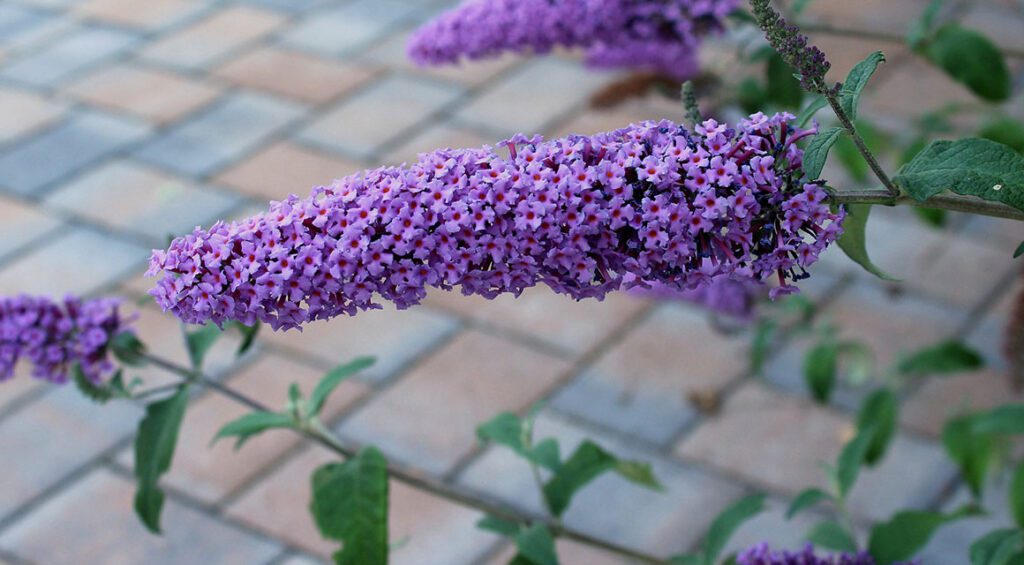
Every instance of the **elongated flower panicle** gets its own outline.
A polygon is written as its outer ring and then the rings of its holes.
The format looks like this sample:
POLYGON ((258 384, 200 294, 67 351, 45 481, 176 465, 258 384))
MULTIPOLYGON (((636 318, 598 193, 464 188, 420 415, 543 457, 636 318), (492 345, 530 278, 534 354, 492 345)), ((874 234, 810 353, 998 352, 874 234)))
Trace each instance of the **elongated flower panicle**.
POLYGON ((149 274, 165 273, 151 293, 159 304, 188 323, 265 321, 275 328, 295 328, 306 322, 377 307, 378 297, 404 308, 420 303, 430 286, 489 297, 520 292, 539 283, 578 299, 604 296, 608 291, 656 282, 677 289, 694 289, 721 277, 752 280, 779 279, 773 295, 796 291, 788 282, 806 277, 805 269, 840 234, 842 213, 832 214, 821 186, 804 181, 801 150, 794 142, 813 133, 790 127, 791 114, 768 117, 758 113, 733 128, 709 119, 692 131, 669 121, 647 122, 590 137, 576 135, 550 141, 519 136, 501 143, 509 156, 500 155, 493 147, 424 153, 412 167, 384 167, 315 188, 309 198, 292 197, 272 204, 269 212, 237 222, 221 223, 174 240, 167 251, 154 250, 149 274))
MULTIPOLYGON (((876 565, 876 561, 866 552, 820 556, 816 554, 813 547, 809 544, 805 546, 803 550, 798 552, 774 551, 766 544, 762 543, 740 553, 737 557, 737 565, 876 565)), ((895 565, 912 565, 912 562, 896 563, 895 565)))
POLYGON ((408 52, 413 60, 422 65, 452 64, 463 58, 474 60, 492 57, 507 51, 545 53, 558 46, 587 48, 587 63, 597 67, 627 67, 658 71, 680 79, 691 77, 698 71, 696 52, 702 35, 723 30, 725 17, 738 5, 738 0, 470 0, 443 14, 417 31, 409 41, 408 52))
POLYGON ((0 298, 0 381, 12 378, 18 360, 25 360, 33 366, 32 375, 48 381, 62 383, 67 381, 72 367, 78 363, 84 375, 92 382, 99 383, 114 369, 109 357, 109 344, 115 336, 128 330, 129 321, 119 315, 120 300, 114 299, 84 300, 70 296, 61 301, 53 301, 47 297, 23 296, 0 298))

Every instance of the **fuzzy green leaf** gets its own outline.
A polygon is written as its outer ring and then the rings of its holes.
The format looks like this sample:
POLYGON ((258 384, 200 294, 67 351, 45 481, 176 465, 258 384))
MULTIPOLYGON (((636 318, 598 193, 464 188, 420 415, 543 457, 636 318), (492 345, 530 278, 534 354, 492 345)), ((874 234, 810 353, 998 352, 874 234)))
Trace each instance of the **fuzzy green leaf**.
POLYGON ((631 462, 623 462, 590 440, 585 440, 542 488, 549 509, 554 516, 561 516, 568 507, 574 495, 581 489, 599 476, 608 471, 615 470, 625 478, 644 486, 655 488, 660 487, 647 466, 641 463, 631 462))
POLYGON ((774 50, 768 58, 766 68, 766 82, 765 93, 769 102, 782 108, 790 109, 799 107, 803 99, 804 93, 799 81, 794 76, 794 69, 774 50))
POLYGON ((493 442, 510 448, 520 454, 524 453, 525 447, 523 441, 523 420, 517 415, 507 411, 496 416, 487 422, 477 427, 477 435, 480 440, 493 442))
POLYGON ((315 387, 307 402, 307 414, 312 416, 319 415, 328 397, 343 381, 374 364, 376 360, 371 357, 360 357, 346 364, 341 365, 328 372, 315 387))
POLYGON ((714 565, 722 552, 735 532, 741 525, 764 511, 765 505, 765 496, 758 494, 754 494, 741 499, 724 510, 711 524, 703 545, 704 561, 706 565, 714 565))
POLYGON ((834 521, 824 521, 815 525, 808 533, 806 537, 808 541, 815 545, 828 549, 846 553, 854 553, 858 550, 855 539, 843 526, 834 521))
POLYGON ((786 513, 786 520, 791 519, 800 512, 821 502, 834 500, 832 495, 818 488, 808 488, 798 494, 791 503, 786 513))
POLYGON ((972 417, 971 428, 974 433, 1017 435, 1024 434, 1024 404, 1010 404, 995 408, 991 410, 972 417))
POLYGON ((1020 121, 1005 116, 1001 116, 988 121, 979 131, 979 137, 1009 146, 1019 153, 1024 153, 1024 124, 1020 121))
POLYGON ((520 531, 519 525, 508 520, 488 515, 479 520, 475 525, 479 529, 495 533, 504 537, 515 537, 520 531))
POLYGON ((1008 146, 986 139, 966 138, 955 141, 936 141, 931 143, 910 162, 901 169, 894 179, 910 196, 921 201, 947 190, 960 194, 1002 203, 1024 211, 1024 156, 1008 146))
POLYGON ((258 336, 261 327, 261 323, 256 323, 250 326, 237 322, 232 323, 238 330, 242 336, 242 340, 236 352, 236 356, 240 357, 249 351, 255 343, 255 341, 258 336))
POLYGON ((974 349, 959 341, 947 341, 942 343, 917 350, 899 362, 896 367, 897 372, 906 376, 944 375, 979 369, 983 367, 985 363, 984 358, 974 349))
POLYGON ((988 433, 975 433, 974 428, 974 418, 967 416, 950 419, 945 425, 942 436, 943 443, 949 456, 958 467, 974 498, 979 500, 982 495, 989 467, 994 458, 995 448, 993 439, 988 433))
POLYGON ((543 524, 536 524, 516 534, 516 546, 520 555, 534 565, 559 565, 555 547, 554 538, 550 531, 543 524))
POLYGON ((871 467, 882 459, 890 442, 896 431, 899 407, 896 395, 890 389, 879 389, 867 397, 861 407, 858 415, 857 426, 858 430, 874 429, 873 438, 865 455, 865 463, 871 467))
POLYGON ((920 44, 932 33, 937 16, 944 4, 946 0, 933 0, 919 18, 911 24, 908 34, 907 41, 912 48, 916 48, 920 44))
MULTIPOLYGON (((81 369, 80 365, 76 363, 72 369, 72 378, 76 387, 85 397, 94 402, 100 404, 105 404, 116 396, 110 387, 95 383, 88 378, 81 369)), ((116 375, 120 378, 121 371, 118 371, 116 375)))
POLYGON ((1024 528, 1024 462, 1019 463, 1014 472, 1009 495, 1009 507, 1016 524, 1021 528, 1024 528))
POLYGON ((936 530, 945 524, 975 513, 971 510, 966 508, 949 515, 926 511, 907 511, 898 513, 888 521, 877 524, 872 528, 869 540, 869 552, 879 565, 889 565, 895 562, 909 560, 922 548, 926 545, 936 530))
POLYGON ((812 137, 805 150, 803 161, 803 167, 808 179, 815 180, 819 178, 828 156, 830 149, 844 132, 842 128, 834 127, 822 131, 812 137))
POLYGON ((551 438, 547 438, 536 444, 528 455, 528 459, 552 472, 557 472, 561 465, 560 447, 556 439, 551 438))
POLYGON ((879 65, 885 61, 885 55, 880 51, 876 51, 854 66, 849 73, 839 93, 840 105, 843 110, 851 119, 855 119, 861 94, 879 65))
POLYGON ((1001 102, 1007 100, 1011 93, 1011 77, 1004 56, 997 46, 984 35, 976 31, 964 28, 955 23, 948 23, 937 30, 935 34, 923 44, 923 54, 934 64, 945 71, 950 77, 966 86, 982 99, 991 102, 1001 102))
POLYGON ((1017 248, 1014 253, 1013 258, 1015 259, 1021 257, 1024 253, 1024 242, 1022 242, 1017 248))
POLYGON ((386 458, 372 446, 363 449, 354 457, 342 463, 330 463, 317 468, 312 477, 312 497, 310 509, 316 524, 324 538, 342 542, 342 549, 333 555, 337 565, 387 565, 389 548, 388 537, 388 518, 389 488, 386 458))
POLYGON ((863 204, 846 205, 847 214, 843 226, 843 233, 837 243, 847 256, 870 273, 881 279, 891 281, 898 281, 873 264, 866 248, 866 228, 871 209, 871 205, 863 204))
POLYGON ((194 331, 186 331, 185 335, 187 348, 189 356, 193 369, 198 369, 202 367, 206 356, 222 334, 222 330, 213 324, 208 324, 194 331))
POLYGON ((118 334, 111 339, 110 344, 110 349, 114 356, 125 365, 136 366, 143 366, 148 362, 144 357, 145 349, 144 345, 133 332, 125 331, 118 334))
POLYGON ((834 340, 828 339, 817 344, 807 352, 804 361, 804 376, 805 382, 814 399, 818 402, 825 404, 829 402, 837 381, 839 353, 839 346, 834 340))
POLYGON ((291 416, 283 413, 258 411, 249 413, 224 425, 216 434, 211 444, 221 439, 231 437, 236 437, 235 450, 239 449, 252 437, 270 429, 293 428, 297 425, 291 416))
POLYGON ((844 446, 838 458, 836 468, 836 484, 840 499, 845 499, 855 483, 860 470, 874 441, 874 437, 878 429, 870 425, 859 430, 856 436, 844 446))
POLYGON ((1000 529, 991 532, 974 542, 970 547, 969 554, 972 565, 1008 565, 1012 559, 1024 550, 1024 532, 1018 529, 1000 529))
POLYGON ((137 489, 134 506, 137 514, 145 526, 153 533, 161 533, 160 517, 165 496, 158 486, 159 478, 169 470, 175 449, 179 432, 188 402, 188 388, 182 385, 173 396, 147 405, 145 416, 140 423, 134 445, 135 455, 134 470, 137 481, 137 489))
POLYGON ((805 127, 817 113, 828 104, 826 99, 822 96, 817 96, 800 112, 795 121, 794 125, 801 128, 805 127))

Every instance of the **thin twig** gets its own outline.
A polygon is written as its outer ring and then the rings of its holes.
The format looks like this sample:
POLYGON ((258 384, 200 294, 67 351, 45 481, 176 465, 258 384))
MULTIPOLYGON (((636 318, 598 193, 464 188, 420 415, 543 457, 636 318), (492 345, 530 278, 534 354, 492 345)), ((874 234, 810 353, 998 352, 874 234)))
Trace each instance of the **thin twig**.
MULTIPOLYGON (((601 539, 573 529, 550 517, 524 511, 479 491, 448 484, 427 474, 403 465, 389 462, 388 467, 389 476, 402 483, 502 519, 521 524, 544 524, 554 535, 562 537, 634 560, 649 564, 668 565, 667 560, 601 539)), ((205 386, 253 410, 271 413, 273 409, 246 395, 208 376, 151 354, 144 354, 145 358, 154 365, 177 375, 190 382, 205 386)), ((292 428, 297 433, 347 459, 355 456, 362 447, 354 442, 344 442, 322 425, 292 428)))
POLYGON ((831 197, 831 201, 842 204, 876 204, 890 206, 899 205, 907 205, 916 207, 941 209, 1020 221, 1024 221, 1024 212, 1015 208, 998 202, 983 200, 975 197, 952 194, 940 194, 921 201, 905 195, 894 197, 886 190, 881 188, 867 189, 839 190, 834 191, 831 197))
POLYGON ((891 197, 897 197, 901 194, 899 190, 878 162, 871 150, 867 147, 866 143, 857 131, 855 126, 850 118, 843 109, 837 96, 831 90, 822 93, 842 125, 846 129, 858 150, 871 169, 884 186, 891 197))

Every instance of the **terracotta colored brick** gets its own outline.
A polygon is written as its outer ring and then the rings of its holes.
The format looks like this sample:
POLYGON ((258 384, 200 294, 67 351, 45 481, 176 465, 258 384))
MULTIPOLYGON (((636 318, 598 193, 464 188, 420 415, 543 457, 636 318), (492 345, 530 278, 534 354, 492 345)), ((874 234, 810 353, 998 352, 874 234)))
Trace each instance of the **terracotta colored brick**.
MULTIPOLYGON (((873 262, 891 275, 902 280, 915 280, 920 278, 923 271, 944 240, 944 233, 927 226, 915 218, 910 210, 904 209, 893 210, 875 206, 871 211, 867 224, 866 239, 867 250, 873 262)), ((847 257, 838 246, 833 245, 822 254, 820 263, 814 269, 825 268, 837 272, 853 274, 859 278, 873 282, 877 279, 847 257)))
POLYGON ((445 472, 475 445, 475 426, 503 411, 524 409, 540 398, 568 368, 567 363, 494 337, 467 331, 416 367, 402 379, 344 422, 340 429, 343 435, 354 438, 361 442, 379 445, 390 457, 435 473, 445 472))
POLYGON ((88 0, 74 7, 76 14, 82 17, 111 24, 148 29, 163 28, 178 22, 202 9, 202 3, 194 0, 151 0, 147 2, 145 9, 141 9, 133 0, 88 0))
POLYGON ((265 200, 280 200, 290 194, 308 195, 312 187, 328 184, 334 179, 343 177, 366 168, 361 164, 313 150, 291 142, 280 142, 262 150, 217 176, 215 182, 236 188, 253 197, 265 200))
POLYGON ((284 17, 271 11, 245 6, 230 6, 219 11, 206 18, 151 44, 141 52, 144 58, 175 66, 190 68, 202 68, 228 55, 231 51, 276 29, 285 21, 284 17))
POLYGON ((967 342, 982 353, 991 369, 1004 370, 1009 369, 1009 364, 1005 354, 1006 330, 1009 324, 1009 319, 1024 290, 1024 276, 1020 276, 1004 290, 1000 289, 1000 299, 990 307, 984 316, 967 337, 967 342))
POLYGON ((93 104, 115 110, 122 111, 158 124, 168 124, 207 105, 219 95, 220 89, 205 82, 170 71, 143 67, 125 63, 110 66, 91 74, 69 86, 66 91, 70 94, 93 104))
POLYGON ((1007 374, 1001 371, 991 370, 984 370, 979 372, 930 379, 905 402, 901 410, 901 417, 904 425, 936 437, 940 436, 945 424, 951 417, 968 412, 983 410, 1008 403, 1021 401, 1021 394, 1014 386, 1007 374))
POLYGON ((834 25, 860 29, 866 29, 903 34, 911 22, 918 19, 928 4, 928 0, 904 0, 900 2, 891 2, 884 0, 868 0, 852 3, 842 0, 817 0, 809 4, 805 14, 807 18, 826 21, 834 25))
MULTIPOLYGON (((872 86, 873 94, 869 110, 877 117, 889 116, 900 118, 915 116, 953 104, 973 104, 978 100, 967 88, 949 78, 943 71, 922 60, 912 59, 889 70, 889 79, 872 86)), ((957 119, 956 123, 971 125, 969 120, 957 119)))
POLYGON ((308 325, 302 331, 266 332, 266 341, 315 358, 329 368, 360 356, 376 356, 377 363, 366 371, 366 377, 375 380, 390 378, 407 364, 433 348, 455 330, 456 324, 450 317, 424 309, 398 310, 388 304, 384 309, 364 312, 355 317, 344 317, 308 325))
POLYGON ((539 286, 528 290, 517 298, 505 294, 491 301, 478 296, 467 297, 456 291, 434 291, 428 295, 428 304, 501 328, 510 330, 534 338, 538 338, 575 355, 583 354, 608 336, 644 308, 646 301, 621 293, 612 294, 603 301, 575 301, 568 297, 556 294, 546 287, 539 286))
POLYGON ((909 285, 920 289, 927 294, 944 303, 960 307, 966 310, 978 305, 993 293, 1015 267, 1012 261, 1007 260, 1008 250, 959 235, 950 235, 941 242, 919 276, 906 280, 909 285))
POLYGON ((334 61, 276 47, 262 47, 246 53, 218 67, 212 74, 234 84, 260 89, 312 103, 325 103, 364 84, 375 75, 375 71, 368 67, 334 61))
MULTIPOLYGON (((261 473, 264 469, 278 461, 304 439, 287 430, 272 430, 252 439, 241 450, 235 450, 233 439, 222 440, 211 446, 211 442, 222 426, 251 411, 215 391, 209 391, 188 408, 181 432, 174 464, 166 479, 168 483, 206 502, 216 503, 261 473)), ((287 400, 290 383, 297 383, 307 397, 323 376, 323 372, 307 365, 272 356, 263 356, 226 382, 230 387, 275 409, 283 408, 287 400)), ((367 391, 366 385, 350 380, 339 387, 325 405, 322 417, 327 422, 338 415, 367 391)), ((128 466, 132 466, 132 452, 128 448, 119 458, 128 466)))
POLYGON ((92 563, 128 564, 133 563, 187 563, 210 562, 239 565, 266 562, 281 551, 280 546, 177 502, 172 498, 166 502, 162 518, 163 536, 149 535, 132 512, 135 482, 104 469, 97 469, 76 484, 45 503, 26 518, 16 523, 0 535, 0 546, 34 562, 55 564, 92 563))
POLYGON ((233 193, 207 187, 203 187, 143 165, 127 161, 115 161, 93 170, 48 196, 47 202, 66 211, 115 228, 148 235, 155 241, 163 243, 168 235, 190 232, 196 225, 206 225, 222 217, 241 202, 233 193))
POLYGON ((57 219, 45 214, 37 208, 6 197, 0 197, 0 259, 28 243, 52 231, 62 224, 57 219))
MULTIPOLYGON (((7 517, 21 505, 58 484, 73 472, 115 445, 134 430, 141 412, 137 407, 123 402, 100 407, 86 399, 71 385, 57 390, 52 390, 10 414, 0 424, 0 451, 18 462, 4 472, 3 487, 0 491, 0 519, 7 517)), ((11 547, 0 538, 0 546, 11 547)))
POLYGON ((469 148, 492 144, 497 141, 469 129, 447 124, 435 124, 409 138, 381 159, 382 164, 389 165, 399 165, 403 163, 415 163, 418 159, 418 154, 442 148, 469 148))
POLYGON ((36 130, 54 122, 63 112, 63 105, 45 99, 35 94, 18 89, 5 87, 0 89, 0 104, 5 110, 0 116, 0 144, 36 130))
MULTIPOLYGON (((669 555, 689 549, 704 533, 717 513, 743 494, 742 488, 721 478, 666 458, 651 451, 589 430, 544 412, 536 421, 535 435, 538 439, 552 437, 559 441, 563 458, 567 458, 581 441, 589 439, 621 458, 649 462, 665 490, 658 492, 637 486, 612 473, 603 475, 580 491, 574 498, 564 517, 568 525, 594 536, 655 554, 669 555)), ((491 446, 460 475, 459 482, 482 492, 491 493, 518 507, 542 512, 542 503, 529 466, 507 449, 499 446, 491 446)), ((577 563, 564 558, 564 563, 577 563)))
MULTIPOLYGON (((473 523, 480 518, 476 513, 392 481, 390 489, 390 515, 389 526, 392 542, 407 539, 408 543, 392 553, 391 562, 411 565, 469 563, 483 554, 495 542, 494 537, 476 530, 473 523)), ((226 508, 228 515, 324 558, 337 551, 338 544, 322 539, 309 514, 306 503, 310 498, 310 476, 318 466, 338 460, 330 453, 321 449, 310 449, 293 458, 226 508)))
POLYGON ((616 344, 612 346, 589 368, 554 397, 554 406, 595 423, 659 444, 670 441, 681 428, 695 416, 688 399, 689 394, 714 394, 739 377, 748 365, 745 337, 720 335, 710 324, 707 313, 692 306, 680 304, 664 304, 616 344))
MULTIPOLYGON (((622 558, 614 554, 602 551, 583 544, 558 538, 556 542, 556 551, 560 562, 570 564, 578 563, 589 565, 637 565, 642 562, 622 558)), ((512 545, 506 545, 505 549, 491 559, 487 561, 485 565, 507 565, 517 554, 516 548, 512 545)))

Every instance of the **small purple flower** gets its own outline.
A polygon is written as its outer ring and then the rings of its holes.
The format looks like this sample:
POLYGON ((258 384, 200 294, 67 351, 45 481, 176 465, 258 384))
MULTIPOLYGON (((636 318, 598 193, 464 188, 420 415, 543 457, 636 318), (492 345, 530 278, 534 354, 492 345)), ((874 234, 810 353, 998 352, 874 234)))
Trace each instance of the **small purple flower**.
POLYGON ((659 71, 680 79, 690 78, 698 72, 696 52, 702 35, 723 30, 725 18, 738 4, 739 0, 469 0, 458 7, 443 14, 417 31, 410 40, 408 50, 410 57, 421 65, 453 64, 463 58, 472 60, 492 57, 506 51, 544 54, 558 46, 586 48, 588 64, 597 67, 627 67, 659 71))
MULTIPOLYGON (((808 544, 800 552, 774 551, 767 544, 763 543, 752 547, 740 553, 737 557, 737 565, 876 565, 876 561, 866 552, 820 556, 816 554, 812 545, 808 544)), ((914 562, 903 562, 902 565, 910 565, 914 562)), ((893 565, 901 565, 899 562, 893 565)))
POLYGON ((692 290, 722 279, 758 285, 772 277, 778 280, 774 295, 796 291, 789 281, 805 279, 806 269, 841 232, 842 212, 832 213, 819 186, 804 179, 801 150, 788 142, 803 133, 789 125, 792 115, 755 115, 732 129, 708 120, 696 134, 670 121, 646 122, 595 136, 573 136, 549 141, 521 136, 502 142, 508 157, 491 148, 434 151, 409 168, 384 167, 315 188, 309 198, 291 197, 271 205, 269 212, 230 224, 222 222, 173 241, 168 251, 154 251, 149 273, 163 276, 151 292, 160 305, 188 323, 265 322, 276 328, 296 328, 306 322, 380 307, 378 300, 389 300, 402 309, 420 303, 429 286, 492 298, 503 293, 517 294, 539 282, 576 299, 603 297, 608 291, 656 283, 674 291, 692 290), (707 183, 710 166, 725 170, 729 180, 707 183), (218 250, 213 261, 200 260, 218 250))
POLYGON ((99 383, 112 372, 114 367, 108 356, 110 341, 117 335, 128 330, 129 320, 122 318, 118 312, 120 301, 116 299, 84 300, 69 296, 59 303, 48 298, 23 295, 15 297, 0 298, 0 382, 13 377, 16 365, 22 359, 33 365, 32 376, 58 383, 66 382, 73 365, 78 364, 86 378, 95 383, 99 383))

